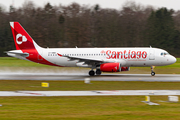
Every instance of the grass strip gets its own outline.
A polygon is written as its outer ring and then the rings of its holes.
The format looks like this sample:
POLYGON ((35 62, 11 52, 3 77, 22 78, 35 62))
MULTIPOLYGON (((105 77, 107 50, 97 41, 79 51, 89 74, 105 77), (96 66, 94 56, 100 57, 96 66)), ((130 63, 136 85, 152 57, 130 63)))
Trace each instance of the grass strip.
POLYGON ((160 104, 160 106, 150 106, 141 102, 146 98, 143 96, 100 96, 91 96, 85 97, 86 96, 82 97, 0 97, 0 102, 3 106, 0 109, 0 119, 3 120, 35 120, 58 120, 56 119, 63 120, 119 120, 121 119, 126 120, 153 120, 151 119, 158 120, 178 120, 180 117, 179 111, 180 103, 159 102, 160 100, 167 101, 167 96, 151 96, 151 101, 155 102, 160 104))
POLYGON ((0 80, 0 91, 14 91, 23 90, 42 91, 69 91, 74 90, 72 91, 87 90, 179 90, 180 88, 180 82, 150 82, 132 81, 91 81, 92 84, 85 84, 84 81, 45 81, 49 83, 49 87, 47 88, 45 88, 41 87, 41 83, 44 82, 44 81, 23 80, 0 80))

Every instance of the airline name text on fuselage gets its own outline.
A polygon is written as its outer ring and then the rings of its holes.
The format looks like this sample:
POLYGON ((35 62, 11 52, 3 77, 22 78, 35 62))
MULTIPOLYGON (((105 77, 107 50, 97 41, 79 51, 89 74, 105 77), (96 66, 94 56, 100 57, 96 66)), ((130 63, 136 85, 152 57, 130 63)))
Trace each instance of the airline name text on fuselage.
MULTIPOLYGON (((146 59, 147 57, 147 52, 145 51, 133 51, 129 50, 119 51, 114 51, 108 50, 106 51, 102 50, 100 55, 104 55, 105 55, 106 59, 146 59)), ((65 54, 63 55, 72 56, 70 55, 75 56, 73 55, 77 56, 75 55, 80 56, 93 56, 98 55, 100 54, 65 54)), ((48 56, 57 56, 57 53, 55 52, 50 52, 49 51, 48 56)))
POLYGON ((104 51, 105 52, 107 57, 105 58, 110 59, 142 59, 140 58, 145 59, 147 58, 147 52, 145 51, 133 51, 129 50, 119 51, 115 51, 107 50, 106 52, 104 51))

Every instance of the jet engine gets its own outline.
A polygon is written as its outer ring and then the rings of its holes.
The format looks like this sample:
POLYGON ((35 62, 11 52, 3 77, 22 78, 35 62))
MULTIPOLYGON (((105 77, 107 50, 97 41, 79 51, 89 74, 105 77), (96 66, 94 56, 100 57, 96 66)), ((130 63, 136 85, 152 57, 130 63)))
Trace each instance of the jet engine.
POLYGON ((128 71, 130 70, 130 67, 121 67, 120 63, 103 63, 105 64, 101 64, 100 67, 100 71, 105 72, 115 72, 128 71))
POLYGON ((121 70, 120 63, 105 63, 100 65, 100 70, 103 72, 120 72, 121 70))

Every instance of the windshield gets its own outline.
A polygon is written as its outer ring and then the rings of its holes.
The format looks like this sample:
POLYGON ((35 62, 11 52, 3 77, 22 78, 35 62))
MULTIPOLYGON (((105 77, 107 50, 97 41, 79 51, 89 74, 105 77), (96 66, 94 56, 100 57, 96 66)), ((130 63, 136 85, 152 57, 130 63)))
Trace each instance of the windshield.
POLYGON ((163 52, 162 51, 161 56, 164 55, 169 55, 169 53, 167 52, 163 52))

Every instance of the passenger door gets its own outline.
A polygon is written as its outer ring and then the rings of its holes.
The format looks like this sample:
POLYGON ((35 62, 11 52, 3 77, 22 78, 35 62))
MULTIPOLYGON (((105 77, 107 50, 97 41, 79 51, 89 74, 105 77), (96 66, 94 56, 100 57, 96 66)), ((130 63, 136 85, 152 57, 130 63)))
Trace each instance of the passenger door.
POLYGON ((149 60, 155 60, 155 50, 154 49, 150 49, 149 54, 150 52, 149 56, 149 60))

